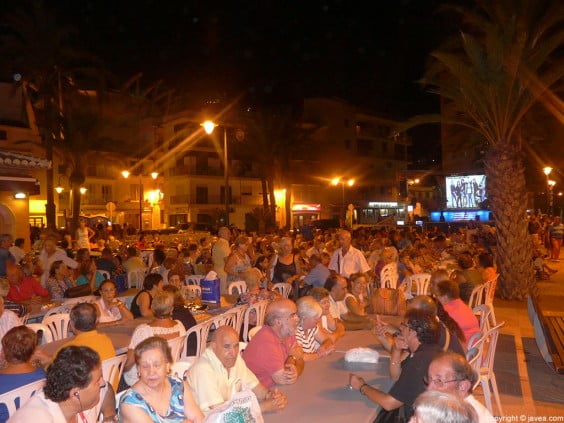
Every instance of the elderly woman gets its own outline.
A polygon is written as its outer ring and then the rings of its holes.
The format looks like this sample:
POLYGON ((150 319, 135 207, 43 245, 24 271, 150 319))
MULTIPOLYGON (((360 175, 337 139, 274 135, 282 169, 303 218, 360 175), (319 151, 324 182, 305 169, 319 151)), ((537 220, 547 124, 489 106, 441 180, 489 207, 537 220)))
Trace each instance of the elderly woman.
POLYGON ((149 323, 139 325, 135 330, 132 335, 127 355, 127 360, 125 364, 124 380, 129 386, 133 386, 138 380, 138 375, 134 351, 135 347, 143 340, 153 336, 159 336, 167 340, 186 335, 186 331, 182 322, 171 318, 174 306, 174 295, 170 292, 162 291, 155 295, 151 305, 151 309, 154 317, 149 323))
POLYGON ((291 238, 287 237, 283 237, 280 241, 279 245, 280 249, 277 255, 274 256, 271 265, 271 279, 273 283, 278 283, 283 282, 293 284, 293 282, 298 280, 301 275, 301 270, 299 258, 299 255, 294 254, 293 249, 293 242, 291 238))
MULTIPOLYGON (((37 342, 37 337, 34 331, 25 326, 16 326, 8 331, 2 339, 2 346, 7 366, 0 370, 0 394, 8 392, 19 387, 41 379, 45 378, 45 371, 40 367, 36 367, 31 361, 37 342)), ((2 416, 0 411, 0 421, 5 421, 8 416, 2 416)))
POLYGON ((46 287, 52 299, 62 299, 67 289, 77 285, 72 278, 71 273, 66 264, 62 260, 58 260, 53 262, 49 271, 49 277, 46 283, 46 287))
POLYGON ((119 408, 119 421, 123 423, 152 422, 191 422, 198 423, 203 421, 204 417, 201 411, 193 399, 190 388, 186 382, 174 378, 169 375, 173 361, 167 341, 160 337, 154 336, 144 340, 137 345, 133 353, 139 376, 138 381, 127 391, 122 396, 119 408))
POLYGON ((478 423, 480 419, 471 405, 454 394, 446 392, 433 391, 426 391, 419 396, 414 403, 414 414, 408 422, 415 423, 435 423, 439 422, 460 423, 478 423))
POLYGON ((347 307, 349 313, 356 316, 365 317, 367 316, 366 309, 368 305, 367 293, 368 285, 365 273, 355 273, 350 276, 350 293, 347 293, 345 297, 345 304, 347 307))
POLYGON ((297 302, 297 313, 299 318, 299 322, 296 331, 296 339, 302 348, 304 353, 304 361, 310 361, 327 355, 335 350, 335 346, 333 342, 326 332, 319 327, 322 313, 322 309, 318 302, 311 296, 306 296, 301 298, 297 302))
POLYGON ((321 328, 325 330, 334 342, 345 334, 345 330, 344 325, 337 319, 332 316, 330 309, 331 302, 329 298, 330 292, 324 288, 319 287, 315 287, 310 290, 309 295, 313 297, 318 302, 322 309, 322 314, 320 322, 321 328))
POLYGON ((243 273, 242 278, 246 283, 247 287, 247 292, 240 294, 238 298, 237 304, 253 304, 262 300, 272 300, 275 298, 279 297, 279 293, 262 288, 261 284, 262 280, 262 272, 256 268, 249 268, 243 273))
POLYGON ((116 323, 122 321, 134 319, 133 315, 123 302, 116 298, 117 286, 112 280, 106 280, 100 284, 100 290, 101 298, 96 301, 93 305, 97 308, 98 318, 98 323, 102 324, 109 323, 116 323))
POLYGON ((248 237, 240 236, 235 239, 234 246, 231 253, 226 260, 225 269, 227 276, 227 281, 230 282, 242 279, 245 271, 251 267, 251 260, 247 252, 249 245, 248 237))

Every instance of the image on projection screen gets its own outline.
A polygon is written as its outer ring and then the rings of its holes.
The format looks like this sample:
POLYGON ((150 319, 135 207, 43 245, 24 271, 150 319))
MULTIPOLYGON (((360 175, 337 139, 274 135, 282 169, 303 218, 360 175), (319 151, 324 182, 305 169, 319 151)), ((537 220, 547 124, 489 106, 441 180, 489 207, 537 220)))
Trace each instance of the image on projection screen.
POLYGON ((446 188, 447 208, 479 208, 479 204, 486 199, 486 179, 485 175, 468 175, 464 176, 446 176, 446 188))

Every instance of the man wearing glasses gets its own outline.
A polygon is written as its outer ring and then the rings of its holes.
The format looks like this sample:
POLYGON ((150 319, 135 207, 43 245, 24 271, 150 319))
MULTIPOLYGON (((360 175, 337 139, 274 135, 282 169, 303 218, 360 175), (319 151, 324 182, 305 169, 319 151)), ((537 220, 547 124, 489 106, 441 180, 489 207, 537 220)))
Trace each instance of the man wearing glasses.
POLYGON ((360 393, 367 396, 370 400, 383 407, 375 421, 383 421, 391 417, 386 415, 392 413, 397 421, 407 421, 413 414, 413 404, 415 400, 426 388, 423 379, 431 362, 442 350, 438 343, 440 336, 439 324, 433 315, 419 310, 410 310, 405 314, 405 319, 400 326, 400 334, 396 339, 396 348, 392 353, 390 359, 390 371, 392 379, 397 380, 388 393, 382 391, 367 384, 362 378, 351 374, 350 384, 353 389, 358 389, 360 393), (401 361, 402 351, 408 351, 409 355, 405 360, 401 361))
POLYGON ((479 423, 494 423, 495 419, 487 409, 479 402, 475 398, 471 393, 476 380, 476 376, 473 370, 464 357, 458 354, 450 352, 445 352, 440 354, 430 363, 427 374, 424 378, 424 381, 427 385, 427 390, 444 392, 454 394, 472 406, 476 412, 479 418, 479 423))

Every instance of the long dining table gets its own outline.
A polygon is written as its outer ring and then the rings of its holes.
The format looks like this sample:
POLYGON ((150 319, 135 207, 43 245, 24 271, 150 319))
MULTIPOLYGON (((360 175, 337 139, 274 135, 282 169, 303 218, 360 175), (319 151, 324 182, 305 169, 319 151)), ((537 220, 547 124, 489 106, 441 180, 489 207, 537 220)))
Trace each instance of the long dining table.
POLYGON ((354 373, 364 378, 368 384, 387 392, 393 383, 389 376, 389 354, 384 350, 375 337, 367 330, 360 331, 347 331, 343 338, 337 341, 336 351, 325 357, 305 363, 305 369, 295 384, 291 385, 279 386, 279 390, 287 396, 288 403, 285 409, 277 413, 264 414, 265 422, 270 423, 309 422, 337 423, 348 422, 372 422, 379 408, 356 390, 348 389, 349 374, 354 373), (351 363, 344 360, 345 352, 355 347, 368 347, 378 351, 380 355, 378 363, 374 364, 360 363, 351 363))

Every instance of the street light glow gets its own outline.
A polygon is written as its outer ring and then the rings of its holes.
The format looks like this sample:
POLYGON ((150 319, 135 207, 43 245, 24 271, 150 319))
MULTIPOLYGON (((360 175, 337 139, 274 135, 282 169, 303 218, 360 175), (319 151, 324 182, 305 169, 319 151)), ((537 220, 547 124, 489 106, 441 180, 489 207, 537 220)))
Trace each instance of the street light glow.
POLYGON ((126 170, 123 170, 121 173, 123 177, 127 179, 130 175, 130 172, 126 170))
POLYGON ((57 186, 56 188, 55 186, 55 191, 59 194, 61 194, 64 190, 65 189, 61 186, 57 186))
POLYGON ((204 129, 205 131, 208 135, 212 134, 214 130, 217 125, 213 121, 207 120, 205 122, 201 123, 201 125, 204 129))
POLYGON ((543 170, 544 174, 547 176, 551 173, 553 169, 552 168, 553 167, 548 167, 544 167, 543 170))
POLYGON ((548 180, 548 185, 552 188, 556 183, 556 181, 552 180, 548 180))
POLYGON ((355 181, 354 179, 350 179, 347 181, 347 185, 350 187, 352 187, 354 185, 355 181))
POLYGON ((87 190, 88 189, 84 187, 80 187, 79 192, 80 190, 80 194, 85 194, 87 190))
POLYGON ((338 177, 331 179, 331 184, 336 186, 337 185, 341 182, 340 178, 338 177))
POLYGON ((159 174, 158 172, 152 172, 151 175, 152 179, 156 180, 159 174))

